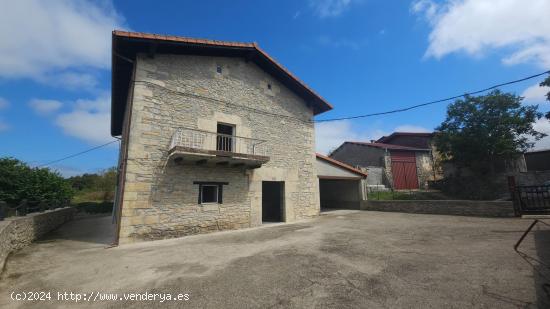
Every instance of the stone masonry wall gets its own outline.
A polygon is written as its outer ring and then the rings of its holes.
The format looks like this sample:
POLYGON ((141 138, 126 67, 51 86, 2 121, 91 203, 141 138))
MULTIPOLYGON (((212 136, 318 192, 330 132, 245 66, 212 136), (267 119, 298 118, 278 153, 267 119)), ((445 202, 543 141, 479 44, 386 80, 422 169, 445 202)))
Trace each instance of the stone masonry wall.
POLYGON ((22 248, 28 245, 33 241, 41 237, 47 233, 55 229, 64 223, 73 219, 75 210, 76 209, 68 207, 54 210, 49 210, 42 213, 32 213, 22 217, 10 217, 0 222, 0 270, 3 269, 5 261, 9 253, 22 248))
POLYGON ((428 189, 428 181, 434 178, 432 158, 429 152, 416 152, 415 157, 416 155, 416 161, 418 181, 420 189, 428 189))
POLYGON ((398 200, 378 201, 368 200, 361 203, 361 210, 379 211, 396 212, 426 214, 456 215, 469 216, 492 217, 514 217, 514 210, 512 201, 480 201, 458 200, 418 200, 412 201, 398 200))
POLYGON ((318 185, 315 169, 314 138, 314 127, 310 121, 314 113, 300 98, 254 64, 238 58, 226 58, 195 56, 155 55, 155 57, 138 56, 136 63, 136 77, 132 110, 127 164, 120 231, 120 243, 180 236, 219 230, 256 226, 261 224, 261 184, 262 180, 285 181, 284 217, 287 222, 319 215, 318 185), (177 165, 170 161, 167 156, 172 135, 179 126, 216 132, 216 122, 230 123, 236 126, 236 135, 268 141, 270 161, 258 169, 248 170, 241 168, 177 165), (194 185, 193 181, 213 181, 230 183, 223 190, 223 204, 211 205, 198 205, 198 185, 194 185), (222 74, 217 73, 217 65, 222 66, 222 74))

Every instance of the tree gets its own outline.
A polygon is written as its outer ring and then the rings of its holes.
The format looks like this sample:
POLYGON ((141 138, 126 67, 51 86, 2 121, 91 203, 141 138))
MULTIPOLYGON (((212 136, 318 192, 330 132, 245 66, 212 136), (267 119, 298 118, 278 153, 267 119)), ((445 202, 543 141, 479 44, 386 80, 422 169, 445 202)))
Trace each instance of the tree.
MULTIPOLYGON (((544 81, 540 83, 540 86, 543 87, 550 87, 550 74, 544 81)), ((550 112, 548 112, 545 116, 546 118, 550 120, 550 112)), ((547 96, 547 100, 550 101, 550 91, 549 91, 546 96, 547 96)))
POLYGON ((72 198, 73 192, 69 183, 59 173, 50 171, 48 168, 32 168, 23 162, 13 158, 0 158, 0 199, 11 204, 18 204, 21 200, 25 199, 31 202, 45 202, 50 205, 55 206, 60 206, 67 202, 72 198))
POLYGON ((438 150, 442 155, 444 160, 453 162, 457 168, 468 167, 474 173, 482 175, 494 171, 496 161, 516 158, 520 154, 533 147, 535 141, 547 135, 537 131, 533 127, 534 122, 542 117, 542 113, 538 112, 538 106, 530 106, 522 105, 522 98, 517 95, 496 90, 486 95, 480 96, 467 96, 463 99, 459 99, 448 107, 446 119, 436 130, 435 144, 438 150))

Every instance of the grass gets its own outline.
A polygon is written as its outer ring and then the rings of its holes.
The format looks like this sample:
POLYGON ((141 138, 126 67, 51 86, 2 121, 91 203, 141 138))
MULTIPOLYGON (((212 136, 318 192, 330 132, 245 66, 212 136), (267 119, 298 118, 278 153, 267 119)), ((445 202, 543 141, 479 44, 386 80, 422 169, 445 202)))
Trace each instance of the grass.
POLYGON ((104 192, 84 191, 76 194, 73 198, 71 203, 73 207, 75 207, 81 212, 89 213, 93 214, 98 213, 108 213, 112 212, 113 206, 113 201, 104 201, 105 196, 104 192))

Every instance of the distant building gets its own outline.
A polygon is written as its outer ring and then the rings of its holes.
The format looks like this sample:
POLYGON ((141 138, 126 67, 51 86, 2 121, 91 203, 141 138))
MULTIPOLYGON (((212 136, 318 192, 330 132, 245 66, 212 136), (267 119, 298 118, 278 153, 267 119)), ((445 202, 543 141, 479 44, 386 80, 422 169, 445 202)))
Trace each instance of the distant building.
POLYGON ((436 167, 434 149, 432 143, 433 133, 396 132, 369 143, 365 142, 345 142, 330 154, 330 157, 368 172, 367 182, 370 187, 381 186, 389 187, 398 190, 427 188, 429 180, 441 179, 441 174, 436 167))
POLYGON ((529 171, 550 171, 550 149, 546 150, 531 151, 526 153, 525 152, 524 156, 528 172, 529 171))

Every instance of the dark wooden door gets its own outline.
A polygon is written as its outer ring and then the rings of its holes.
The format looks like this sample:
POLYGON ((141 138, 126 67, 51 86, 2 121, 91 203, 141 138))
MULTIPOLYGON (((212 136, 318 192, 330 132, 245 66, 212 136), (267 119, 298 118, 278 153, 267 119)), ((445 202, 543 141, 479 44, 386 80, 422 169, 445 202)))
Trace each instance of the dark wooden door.
POLYGON ((391 165, 392 173, 393 177, 394 189, 400 190, 409 189, 419 189, 416 163, 416 159, 415 152, 409 151, 392 151, 390 155, 391 155, 391 165))

